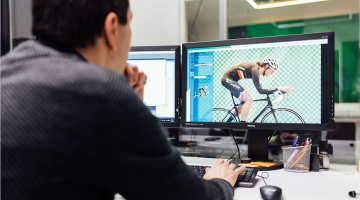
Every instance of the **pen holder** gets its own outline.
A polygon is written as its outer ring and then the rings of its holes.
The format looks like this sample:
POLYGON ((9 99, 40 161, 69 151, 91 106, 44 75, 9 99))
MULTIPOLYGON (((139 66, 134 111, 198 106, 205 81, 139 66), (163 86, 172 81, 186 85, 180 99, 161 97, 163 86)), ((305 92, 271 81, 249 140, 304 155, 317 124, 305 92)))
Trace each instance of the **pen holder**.
POLYGON ((310 161, 311 145, 308 145, 304 146, 295 146, 297 147, 288 146, 282 147, 283 153, 283 157, 284 169, 285 171, 296 172, 309 172, 310 166, 310 161))

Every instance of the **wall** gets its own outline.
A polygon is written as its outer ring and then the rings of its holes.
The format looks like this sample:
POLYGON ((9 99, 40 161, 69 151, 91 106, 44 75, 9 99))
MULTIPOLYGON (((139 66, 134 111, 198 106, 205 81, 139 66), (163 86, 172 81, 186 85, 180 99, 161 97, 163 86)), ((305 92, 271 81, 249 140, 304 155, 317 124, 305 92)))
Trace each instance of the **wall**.
MULTIPOLYGON (((184 0, 130 0, 130 4, 133 15, 133 19, 131 23, 132 33, 132 46, 166 45, 179 45, 185 42, 186 35, 185 16, 184 12, 185 8, 184 0)), ((32 18, 31 15, 31 0, 11 0, 12 5, 13 21, 12 25, 13 31, 13 38, 32 38, 31 29, 32 18)))
POLYGON ((133 19, 131 23, 132 37, 131 46, 148 46, 171 45, 179 45, 182 43, 186 42, 186 38, 185 13, 185 1, 183 0, 136 0, 130 0, 130 7, 133 13, 133 19))
MULTIPOLYGON (((219 22, 217 21, 218 22, 201 23, 197 23, 194 29, 193 36, 194 37, 189 37, 189 42, 211 41, 218 40, 219 40, 219 22)), ((190 36, 190 33, 189 34, 190 36)))
POLYGON ((219 40, 219 0, 204 0, 201 5, 199 1, 194 0, 190 1, 186 1, 186 11, 188 31, 189 38, 189 42, 210 41, 219 40), (196 15, 197 11, 198 13, 197 18, 196 15))

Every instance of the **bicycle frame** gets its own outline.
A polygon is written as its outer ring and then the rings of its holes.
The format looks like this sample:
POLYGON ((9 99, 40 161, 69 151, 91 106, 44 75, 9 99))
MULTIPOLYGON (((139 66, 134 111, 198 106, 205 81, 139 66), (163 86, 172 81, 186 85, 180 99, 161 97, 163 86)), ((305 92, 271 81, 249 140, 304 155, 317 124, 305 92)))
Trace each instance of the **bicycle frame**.
POLYGON ((239 115, 238 111, 237 106, 234 100, 232 93, 230 91, 232 99, 234 106, 230 111, 232 111, 234 108, 236 113, 236 117, 238 121, 239 123, 240 121, 239 115))
MULTIPOLYGON (((260 113, 256 116, 252 122, 253 123, 255 123, 258 118, 263 114, 269 109, 270 109, 273 116, 277 124, 278 122, 278 121, 276 117, 274 109, 270 99, 269 94, 267 94, 267 98, 263 99, 257 99, 252 102, 261 101, 267 101, 267 104, 260 113)), ((238 111, 237 107, 238 107, 235 102, 233 97, 234 97, 232 93, 231 95, 234 106, 230 111, 233 111, 231 110, 235 109, 236 115, 238 122, 240 122, 240 120, 238 111)))
POLYGON ((260 101, 267 101, 267 105, 263 109, 254 119, 252 122, 253 123, 255 123, 258 118, 265 112, 266 112, 266 110, 270 109, 271 112, 277 124, 278 122, 278 121, 276 117, 275 112, 273 108, 273 106, 270 99, 269 95, 267 93, 267 98, 265 99, 258 99, 253 101, 253 102, 260 101))

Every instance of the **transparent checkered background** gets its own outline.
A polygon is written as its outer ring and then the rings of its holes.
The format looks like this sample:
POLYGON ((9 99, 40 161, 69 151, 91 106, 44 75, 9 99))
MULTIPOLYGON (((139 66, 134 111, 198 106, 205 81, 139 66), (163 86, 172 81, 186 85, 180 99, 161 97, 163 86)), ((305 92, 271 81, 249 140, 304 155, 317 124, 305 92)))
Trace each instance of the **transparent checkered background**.
MULTIPOLYGON (((272 76, 268 77, 260 76, 260 81, 263 88, 272 88, 280 86, 291 86, 292 90, 288 98, 275 105, 275 107, 284 108, 288 108, 293 110, 300 114, 306 123, 321 123, 321 45, 303 45, 301 46, 273 47, 268 48, 215 51, 214 58, 213 107, 218 107, 229 108, 233 105, 230 93, 226 88, 221 85, 221 78, 224 72, 230 67, 236 64, 246 61, 250 61, 254 62, 261 61, 266 56, 273 56, 279 63, 279 68, 272 76)), ((260 95, 257 91, 251 79, 244 79, 237 82, 243 87, 252 95, 254 99, 265 98, 267 95, 260 95)), ((247 122, 251 122, 265 106, 267 102, 253 102, 247 122)), ((279 114, 279 123, 299 123, 296 119, 285 114, 279 114)), ((214 121, 219 120, 214 118, 214 121)), ((208 110, 210 108, 203 108, 208 110)), ((270 123, 273 121, 266 121, 270 123)))

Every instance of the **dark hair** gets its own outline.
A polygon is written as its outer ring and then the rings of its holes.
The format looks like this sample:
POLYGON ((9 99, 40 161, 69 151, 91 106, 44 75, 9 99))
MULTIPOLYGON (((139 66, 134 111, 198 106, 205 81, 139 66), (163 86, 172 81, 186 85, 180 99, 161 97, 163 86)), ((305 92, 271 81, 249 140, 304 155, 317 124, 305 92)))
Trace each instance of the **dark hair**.
POLYGON ((257 65, 259 65, 261 67, 265 67, 267 65, 264 63, 260 63, 260 61, 257 61, 257 65))
POLYGON ((33 0, 32 7, 33 22, 32 31, 33 35, 40 38, 42 37, 53 40, 58 43, 68 45, 75 48, 79 48, 86 47, 90 45, 93 45, 97 36, 101 36, 106 16, 111 12, 113 12, 117 14, 120 24, 125 25, 127 22, 127 11, 129 7, 129 0, 33 0))

